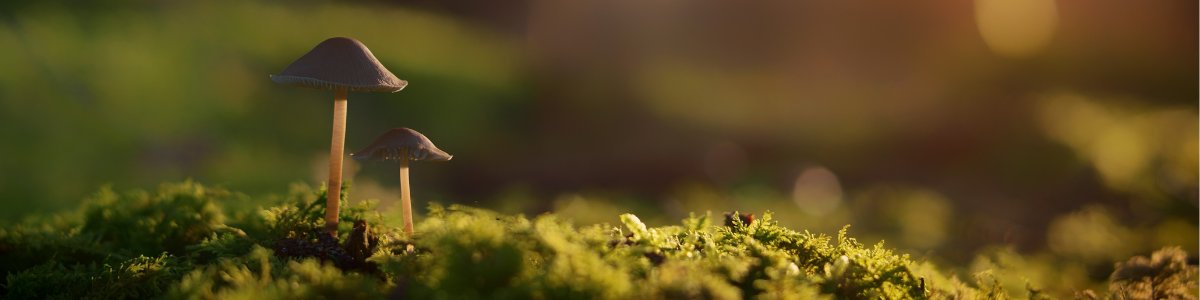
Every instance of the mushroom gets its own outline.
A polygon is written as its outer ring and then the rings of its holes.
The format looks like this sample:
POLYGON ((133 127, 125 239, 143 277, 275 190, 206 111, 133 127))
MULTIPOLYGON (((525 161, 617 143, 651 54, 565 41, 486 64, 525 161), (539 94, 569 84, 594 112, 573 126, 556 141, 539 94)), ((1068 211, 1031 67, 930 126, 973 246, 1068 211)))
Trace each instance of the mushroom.
POLYGON ((429 161, 450 161, 453 156, 439 149, 424 135, 414 130, 407 128, 395 128, 381 135, 370 145, 363 149, 351 154, 354 159, 359 160, 386 161, 390 160, 398 161, 400 165, 399 176, 401 191, 401 202, 405 233, 412 237, 413 231, 412 213, 409 182, 409 162, 422 160, 429 161))
POLYGON ((348 91, 375 92, 396 92, 401 90, 407 85, 406 81, 397 78, 380 63, 367 47, 360 42, 351 38, 335 37, 323 41, 278 74, 270 76, 274 83, 334 91, 334 107, 327 194, 327 203, 325 219, 327 232, 336 237, 341 191, 342 171, 348 91))

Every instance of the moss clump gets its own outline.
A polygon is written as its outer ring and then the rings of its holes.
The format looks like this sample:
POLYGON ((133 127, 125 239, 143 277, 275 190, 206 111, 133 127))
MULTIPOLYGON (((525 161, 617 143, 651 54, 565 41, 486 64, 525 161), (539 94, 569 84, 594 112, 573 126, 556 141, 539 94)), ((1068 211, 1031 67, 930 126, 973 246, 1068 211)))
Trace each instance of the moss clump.
POLYGON ((53 260, 8 276, 7 283, 8 290, 5 296, 14 299, 118 299, 145 298, 159 295, 182 277, 184 270, 190 269, 185 260, 165 254, 157 257, 140 256, 114 264, 65 265, 53 260))
POLYGON ((284 259, 274 255, 268 249, 256 246, 251 252, 241 257, 222 258, 212 264, 203 266, 189 273, 175 284, 171 285, 164 298, 173 299, 382 299, 388 294, 389 286, 379 278, 351 272, 344 272, 332 265, 323 263, 313 258, 294 260, 284 259))
POLYGON ((1197 267, 1188 265, 1186 252, 1179 248, 1166 248, 1152 254, 1149 258, 1141 256, 1131 258, 1125 262, 1116 264, 1116 270, 1111 274, 1109 290, 1113 298, 1118 299, 1196 299, 1195 291, 1197 279, 1197 267))
POLYGON ((80 235, 92 237, 106 248, 132 255, 156 255, 162 252, 182 254, 187 246, 197 244, 224 227, 225 217, 218 203, 234 201, 235 195, 223 190, 207 188, 193 181, 179 184, 163 185, 155 194, 137 191, 122 196, 105 187, 87 202, 83 208, 84 220, 80 230, 80 235))
MULTIPOLYGON (((715 222, 710 214, 694 215, 673 226, 649 227, 632 214, 621 215, 619 225, 601 224, 579 227, 550 214, 529 218, 462 206, 430 206, 430 214, 417 227, 418 236, 409 237, 377 216, 369 219, 370 205, 348 206, 338 238, 320 234, 323 191, 296 186, 288 196, 256 203, 261 207, 227 214, 222 207, 245 206, 255 200, 230 192, 188 182, 164 185, 153 193, 135 192, 119 195, 105 188, 78 212, 44 218, 0 229, 0 267, 7 275, 0 298, 51 298, 286 299, 299 298, 374 299, 384 298, 451 299, 811 299, 815 298, 962 299, 1044 298, 1033 281, 1023 295, 1010 295, 991 271, 979 273, 973 282, 962 282, 926 262, 915 261, 880 244, 867 246, 850 237, 846 228, 834 236, 792 230, 778 225, 769 212, 757 218, 735 213, 715 222)), ((1110 297, 1195 297, 1196 266, 1187 264, 1183 251, 1167 249, 1148 258, 1135 258, 1120 265, 1110 280, 1110 297)))

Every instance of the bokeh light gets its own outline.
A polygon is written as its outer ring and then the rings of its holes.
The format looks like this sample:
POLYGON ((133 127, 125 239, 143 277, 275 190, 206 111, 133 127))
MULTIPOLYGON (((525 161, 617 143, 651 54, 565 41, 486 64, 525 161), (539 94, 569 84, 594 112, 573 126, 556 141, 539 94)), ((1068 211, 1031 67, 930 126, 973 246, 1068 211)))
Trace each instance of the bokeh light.
POLYGON ((813 216, 823 216, 830 213, 839 207, 842 201, 843 193, 842 188, 835 174, 826 168, 818 167, 812 167, 804 169, 796 179, 792 192, 792 199, 801 210, 806 213, 813 216))
POLYGON ((978 28, 984 42, 996 53, 1004 56, 1015 57, 1029 56, 1044 48, 1051 40, 1058 25, 1058 13, 1055 0, 975 0, 975 16, 978 28))

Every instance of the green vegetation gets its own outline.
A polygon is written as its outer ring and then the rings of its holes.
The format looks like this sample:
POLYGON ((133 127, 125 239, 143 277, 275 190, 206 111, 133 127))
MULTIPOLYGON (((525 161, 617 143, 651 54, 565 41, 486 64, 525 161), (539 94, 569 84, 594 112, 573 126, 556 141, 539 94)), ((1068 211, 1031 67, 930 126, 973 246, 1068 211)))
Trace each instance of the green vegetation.
MULTIPOLYGON (((265 207, 235 212, 231 208, 259 203, 242 195, 190 182, 163 185, 155 193, 133 192, 119 195, 107 188, 94 195, 79 212, 30 220, 0 230, 0 270, 8 275, 0 295, 14 299, 37 298, 71 299, 98 298, 244 299, 299 298, 363 299, 396 296, 445 299, 594 299, 692 299, 933 298, 976 299, 1045 298, 1043 282, 1028 282, 1018 294, 1002 286, 1003 270, 985 270, 963 280, 926 262, 890 250, 882 244, 865 246, 842 230, 836 237, 779 227, 769 212, 756 219, 747 215, 694 215, 673 226, 649 227, 632 214, 620 215, 620 226, 601 224, 578 227, 554 215, 510 216, 472 207, 431 205, 428 216, 417 225, 415 238, 404 235, 400 228, 392 227, 368 204, 347 207, 338 239, 320 233, 324 192, 297 186, 287 196, 265 201, 265 207)), ((1118 264, 1107 292, 1079 291, 1075 297, 1139 298, 1145 296, 1195 299, 1197 271, 1181 249, 1168 249, 1118 264)))

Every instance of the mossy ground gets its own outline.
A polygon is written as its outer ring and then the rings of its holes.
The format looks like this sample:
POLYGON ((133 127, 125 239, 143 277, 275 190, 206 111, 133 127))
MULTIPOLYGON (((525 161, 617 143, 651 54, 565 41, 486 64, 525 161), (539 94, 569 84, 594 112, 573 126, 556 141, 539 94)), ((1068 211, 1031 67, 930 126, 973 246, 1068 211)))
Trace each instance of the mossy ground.
MULTIPOLYGON (((529 218, 462 206, 430 206, 428 216, 418 221, 416 237, 404 236, 398 228, 374 225, 387 223, 367 205, 345 208, 339 239, 321 238, 323 192, 300 187, 260 208, 244 208, 255 203, 246 196, 190 182, 163 185, 156 191, 119 194, 103 188, 79 212, 33 219, 0 229, 0 270, 8 275, 0 296, 13 299, 40 298, 66 299, 111 298, 227 299, 316 298, 341 299, 694 299, 935 298, 972 299, 1045 298, 1037 281, 1018 293, 1002 288, 992 273, 984 272, 964 281, 931 265, 879 245, 861 245, 843 229, 836 237, 779 227, 766 212, 755 220, 700 214, 685 219, 676 226, 649 227, 630 214, 620 216, 621 225, 601 224, 579 227, 550 214, 529 218), (357 220, 365 220, 366 226, 352 227, 357 220)), ((1138 257, 1118 265, 1108 291, 1076 293, 1080 298, 1192 298, 1196 297, 1196 268, 1179 249, 1165 249, 1148 258, 1138 257)))

